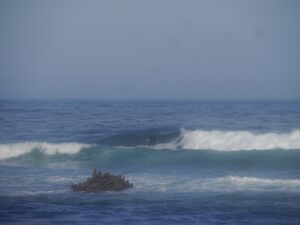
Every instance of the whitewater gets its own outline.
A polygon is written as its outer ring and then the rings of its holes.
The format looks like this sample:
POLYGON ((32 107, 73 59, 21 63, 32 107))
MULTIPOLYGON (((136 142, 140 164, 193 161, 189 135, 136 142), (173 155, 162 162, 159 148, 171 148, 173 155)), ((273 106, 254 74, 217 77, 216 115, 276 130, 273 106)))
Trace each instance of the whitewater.
POLYGON ((208 149, 212 150, 229 151, 254 150, 286 149, 300 149, 300 130, 295 130, 289 133, 256 133, 245 131, 219 131, 191 130, 182 129, 180 136, 177 140, 170 143, 165 144, 161 144, 156 147, 161 148, 168 148, 172 149, 177 148, 189 149, 198 150, 204 150, 208 149))

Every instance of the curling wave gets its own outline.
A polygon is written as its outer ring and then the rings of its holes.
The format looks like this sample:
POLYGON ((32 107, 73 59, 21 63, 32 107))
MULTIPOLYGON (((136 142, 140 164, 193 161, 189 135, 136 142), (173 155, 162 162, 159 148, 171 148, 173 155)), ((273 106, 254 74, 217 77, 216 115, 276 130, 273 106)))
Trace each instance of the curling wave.
POLYGON ((268 133, 258 134, 247 131, 216 131, 194 130, 190 130, 182 129, 179 138, 175 141, 170 142, 165 144, 160 144, 155 147, 158 148, 166 148, 173 149, 177 148, 197 150, 214 150, 227 151, 250 150, 259 150, 282 149, 300 149, 300 130, 295 130, 289 133, 268 133))

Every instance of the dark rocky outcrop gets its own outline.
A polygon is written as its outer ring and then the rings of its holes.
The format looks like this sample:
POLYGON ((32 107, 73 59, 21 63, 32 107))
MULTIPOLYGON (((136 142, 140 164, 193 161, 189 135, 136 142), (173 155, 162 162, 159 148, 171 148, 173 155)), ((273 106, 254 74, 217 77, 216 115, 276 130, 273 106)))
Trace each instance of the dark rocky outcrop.
POLYGON ((81 182, 81 183, 71 185, 71 189, 75 192, 96 192, 115 191, 119 191, 133 187, 133 184, 126 180, 124 176, 118 175, 118 176, 108 173, 102 173, 100 170, 99 172, 95 169, 94 168, 92 176, 88 178, 85 182, 81 182))

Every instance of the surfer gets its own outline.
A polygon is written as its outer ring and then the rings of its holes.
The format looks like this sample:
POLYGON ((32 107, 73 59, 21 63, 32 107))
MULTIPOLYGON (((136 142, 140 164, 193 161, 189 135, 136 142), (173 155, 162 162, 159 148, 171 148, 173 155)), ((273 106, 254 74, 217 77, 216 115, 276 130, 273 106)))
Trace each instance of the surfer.
POLYGON ((156 145, 156 137, 154 135, 150 135, 148 139, 148 144, 149 146, 153 146, 156 145))

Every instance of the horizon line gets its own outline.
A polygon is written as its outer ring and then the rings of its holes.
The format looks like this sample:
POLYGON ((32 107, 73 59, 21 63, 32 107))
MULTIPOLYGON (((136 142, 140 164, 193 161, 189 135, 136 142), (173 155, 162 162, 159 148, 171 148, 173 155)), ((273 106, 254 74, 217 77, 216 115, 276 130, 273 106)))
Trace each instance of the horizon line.
POLYGON ((118 98, 114 97, 110 98, 106 98, 82 97, 54 97, 40 98, 36 97, 28 98, 14 98, 16 97, 10 98, 1 98, 0 96, 0 101, 6 101, 13 100, 17 101, 18 100, 23 101, 38 100, 36 101, 45 100, 96 100, 120 100, 129 101, 127 100, 136 101, 185 101, 183 100, 190 101, 300 101, 300 98, 164 98, 166 97, 160 98, 118 98))

